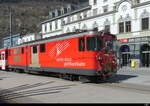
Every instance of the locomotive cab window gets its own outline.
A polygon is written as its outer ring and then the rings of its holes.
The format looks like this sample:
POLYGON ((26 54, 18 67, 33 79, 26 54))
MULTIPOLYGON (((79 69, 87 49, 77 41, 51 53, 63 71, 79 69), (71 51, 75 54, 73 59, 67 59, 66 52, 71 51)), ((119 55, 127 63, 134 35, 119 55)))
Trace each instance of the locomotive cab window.
POLYGON ((33 50, 33 54, 37 54, 37 46, 32 46, 33 50))
POLYGON ((106 53, 109 53, 112 47, 112 41, 110 40, 106 40, 105 43, 105 49, 106 53))
POLYGON ((40 52, 42 53, 46 51, 46 47, 45 44, 40 44, 40 52))
POLYGON ((101 38, 97 37, 88 37, 87 40, 87 51, 100 51, 102 48, 102 42, 101 38))
POLYGON ((79 41, 79 51, 85 51, 85 45, 84 47, 85 42, 84 38, 80 38, 79 41))

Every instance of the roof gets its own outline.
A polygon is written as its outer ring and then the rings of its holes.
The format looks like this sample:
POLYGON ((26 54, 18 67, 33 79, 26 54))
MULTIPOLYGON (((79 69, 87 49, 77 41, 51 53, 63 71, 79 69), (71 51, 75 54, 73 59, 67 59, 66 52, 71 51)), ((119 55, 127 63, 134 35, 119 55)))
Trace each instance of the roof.
POLYGON ((40 24, 42 24, 53 21, 57 19, 59 19, 63 17, 69 16, 73 14, 75 14, 82 11, 89 9, 91 9, 91 7, 92 6, 88 5, 87 6, 73 11, 62 15, 57 17, 55 17, 51 19, 41 22, 40 24))

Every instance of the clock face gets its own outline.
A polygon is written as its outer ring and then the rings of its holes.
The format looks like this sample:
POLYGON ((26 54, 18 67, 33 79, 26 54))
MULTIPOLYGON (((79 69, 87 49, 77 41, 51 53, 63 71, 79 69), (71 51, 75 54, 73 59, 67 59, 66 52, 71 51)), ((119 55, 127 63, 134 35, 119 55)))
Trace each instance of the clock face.
POLYGON ((127 5, 123 5, 122 7, 122 11, 125 12, 127 9, 127 5))

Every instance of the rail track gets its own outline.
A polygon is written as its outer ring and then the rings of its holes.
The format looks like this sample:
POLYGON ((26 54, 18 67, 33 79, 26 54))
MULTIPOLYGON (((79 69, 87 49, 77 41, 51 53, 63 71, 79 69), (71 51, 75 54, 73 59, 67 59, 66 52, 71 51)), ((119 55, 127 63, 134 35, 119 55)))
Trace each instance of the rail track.
POLYGON ((69 89, 71 87, 77 85, 75 84, 66 85, 56 86, 41 88, 36 88, 39 87, 49 84, 54 83, 54 81, 50 82, 42 83, 38 83, 31 85, 27 84, 11 88, 2 90, 0 92, 0 100, 7 101, 14 99, 33 96, 39 95, 52 94, 62 92, 62 90, 67 89, 69 89))
POLYGON ((101 82, 99 83, 86 83, 89 85, 100 87, 110 88, 114 88, 117 89, 130 91, 143 94, 150 94, 150 87, 147 86, 146 88, 145 86, 143 87, 140 85, 135 85, 137 84, 133 85, 135 84, 123 83, 114 83, 110 82, 112 83, 106 82, 101 82))
MULTIPOLYGON (((56 81, 51 81, 39 82, 32 84, 26 84, 26 83, 21 85, 6 89, 0 90, 0 100, 5 101, 13 101, 19 98, 29 97, 34 96, 43 95, 47 95, 63 92, 63 90, 66 90, 72 88, 81 84, 85 84, 86 85, 100 87, 114 89, 123 90, 137 93, 144 94, 150 94, 150 87, 140 87, 137 85, 125 83, 120 82, 119 80, 111 81, 101 81, 97 83, 87 82, 88 83, 83 83, 79 81, 75 81, 70 84, 62 84, 53 86, 50 84, 56 83, 57 79, 56 81)), ((47 76, 40 76, 43 77, 49 77, 47 76)), ((57 80, 63 80, 61 79, 57 78, 59 79, 57 80)), ((18 103, 17 101, 14 103, 18 103)), ((5 77, 0 77, 3 78, 5 77)), ((67 79, 66 81, 68 81, 67 79)))

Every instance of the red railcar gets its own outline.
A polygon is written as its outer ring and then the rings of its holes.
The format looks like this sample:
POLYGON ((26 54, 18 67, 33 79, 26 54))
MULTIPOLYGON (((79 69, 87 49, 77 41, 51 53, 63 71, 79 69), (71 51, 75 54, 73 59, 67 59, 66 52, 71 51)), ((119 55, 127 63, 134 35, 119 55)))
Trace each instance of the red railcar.
POLYGON ((96 77, 108 77, 116 74, 117 70, 116 53, 116 37, 115 35, 97 32, 84 32, 80 33, 72 34, 61 35, 44 39, 37 41, 31 42, 15 47, 13 47, 7 50, 8 52, 7 60, 8 62, 8 68, 27 72, 33 71, 40 72, 47 72, 56 73, 62 75, 68 75, 71 79, 74 76, 96 77))

